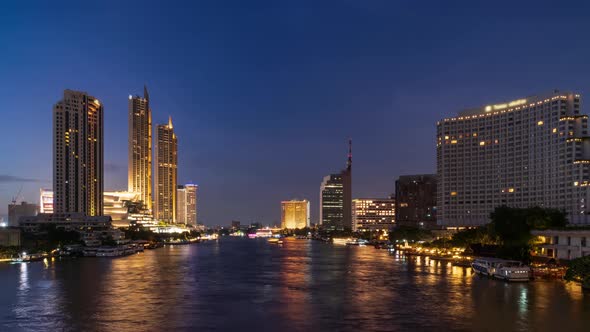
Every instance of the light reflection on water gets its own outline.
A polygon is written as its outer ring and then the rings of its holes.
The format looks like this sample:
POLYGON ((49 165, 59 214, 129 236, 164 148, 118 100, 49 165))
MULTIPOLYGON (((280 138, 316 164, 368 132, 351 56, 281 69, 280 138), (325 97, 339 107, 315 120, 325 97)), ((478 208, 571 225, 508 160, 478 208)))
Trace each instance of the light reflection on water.
POLYGON ((586 330, 590 325, 590 296, 583 293, 577 285, 553 281, 537 281, 526 284, 510 284, 473 275, 473 270, 424 257, 409 257, 367 247, 336 246, 314 241, 288 239, 282 247, 268 244, 265 240, 223 239, 221 241, 188 246, 173 246, 118 259, 85 258, 0 266, 0 281, 2 289, 0 300, 0 331, 43 330, 78 331, 244 330, 323 331, 346 330, 386 331, 427 330, 480 331, 511 330, 586 330))

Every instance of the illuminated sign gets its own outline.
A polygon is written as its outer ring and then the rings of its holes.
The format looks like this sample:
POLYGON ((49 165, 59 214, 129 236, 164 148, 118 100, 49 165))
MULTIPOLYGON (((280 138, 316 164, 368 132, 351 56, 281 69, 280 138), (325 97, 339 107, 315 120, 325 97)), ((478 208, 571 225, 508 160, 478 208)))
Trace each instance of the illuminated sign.
POLYGON ((525 99, 521 99, 506 103, 493 105, 489 105, 485 107, 485 112, 489 112, 493 110, 501 110, 506 108, 511 107, 522 105, 526 103, 528 101, 525 99))

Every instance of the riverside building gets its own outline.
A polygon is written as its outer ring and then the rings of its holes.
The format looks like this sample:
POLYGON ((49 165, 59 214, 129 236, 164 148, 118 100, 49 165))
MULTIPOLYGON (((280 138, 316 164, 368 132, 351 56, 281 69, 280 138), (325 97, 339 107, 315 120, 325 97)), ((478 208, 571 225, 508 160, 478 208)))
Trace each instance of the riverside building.
POLYGON ((146 87, 144 87, 144 94, 143 98, 139 96, 129 96, 128 109, 128 121, 129 125, 128 136, 128 192, 139 193, 139 200, 142 200, 148 210, 152 210, 152 112, 149 101, 149 95, 146 87))
POLYGON ((397 226, 406 226, 430 229, 436 227, 437 208, 436 203, 437 195, 437 180, 435 174, 419 174, 417 175, 406 175, 400 176, 395 182, 396 213, 395 217, 397 226))
POLYGON ((378 231, 391 229, 395 223, 395 199, 379 198, 359 198, 353 200, 352 203, 353 231, 378 231))
POLYGON ((91 216, 99 216, 103 214, 103 147, 103 107, 97 98, 91 96, 84 92, 65 90, 63 99, 53 106, 53 156, 54 162, 53 169, 54 213, 81 213, 91 216))
POLYGON ((184 185, 178 185, 177 190, 177 204, 176 223, 180 223, 193 226, 197 226, 197 197, 198 185, 194 184, 186 184, 184 185))
POLYGON ((504 205, 511 207, 523 208, 536 206, 564 209, 571 224, 589 224, 589 211, 588 206, 590 179, 590 137, 588 133, 588 116, 581 113, 580 94, 556 91, 550 93, 467 110, 454 117, 441 120, 437 124, 437 169, 438 183, 437 200, 439 224, 448 227, 478 226, 488 223, 490 214, 496 207, 504 205))
POLYGON ((154 215, 156 220, 171 223, 175 223, 176 217, 177 170, 177 138, 174 132, 171 117, 167 124, 157 126, 156 154, 155 177, 155 198, 154 215))
POLYGON ((351 141, 349 141, 349 153, 346 168, 339 173, 325 176, 320 187, 320 226, 333 229, 352 229, 352 175, 351 171, 352 161, 351 141))
POLYGON ((288 201, 281 201, 281 229, 299 229, 311 226, 310 225, 310 204, 308 200, 292 200, 288 201))

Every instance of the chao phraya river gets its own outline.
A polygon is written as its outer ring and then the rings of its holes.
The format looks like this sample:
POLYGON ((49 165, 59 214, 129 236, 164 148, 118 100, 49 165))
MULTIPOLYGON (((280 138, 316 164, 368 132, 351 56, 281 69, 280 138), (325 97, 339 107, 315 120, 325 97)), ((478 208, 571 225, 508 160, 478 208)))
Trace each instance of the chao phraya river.
POLYGON ((590 331, 590 294, 584 294, 577 285, 554 281, 535 281, 530 283, 512 284, 474 276, 470 268, 456 267, 424 258, 400 256, 370 247, 348 247, 307 240, 287 239, 281 248, 260 239, 223 238, 218 242, 166 247, 122 258, 84 258, 0 265, 0 331, 586 331, 590 331))

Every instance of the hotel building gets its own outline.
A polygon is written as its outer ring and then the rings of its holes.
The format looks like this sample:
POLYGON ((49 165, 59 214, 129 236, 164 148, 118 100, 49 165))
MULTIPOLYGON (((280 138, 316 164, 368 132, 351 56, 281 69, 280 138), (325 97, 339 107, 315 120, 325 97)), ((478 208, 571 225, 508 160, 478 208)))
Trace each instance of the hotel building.
POLYGON ((176 219, 176 223, 180 223, 188 225, 197 226, 197 197, 198 185, 192 184, 186 184, 184 185, 178 185, 177 190, 176 219))
POLYGON ((89 216, 101 216, 103 211, 103 107, 98 99, 84 92, 65 90, 63 99, 53 106, 53 154, 54 160, 53 171, 54 213, 83 213, 89 216))
POLYGON ((370 231, 389 230, 394 226, 395 220, 395 199, 379 198, 359 198, 352 200, 352 205, 353 231, 370 231))
POLYGON ((590 183, 590 137, 588 133, 588 115, 581 114, 580 94, 556 91, 548 94, 524 98, 509 102, 486 106, 461 112, 457 116, 439 121, 437 125, 438 224, 449 227, 476 226, 488 223, 490 214, 496 207, 504 205, 523 208, 536 206, 562 209, 567 213, 570 224, 588 224, 588 190, 590 183))
POLYGON ((400 176, 395 182, 395 194, 396 214, 395 218, 398 226, 406 226, 424 228, 436 228, 437 208, 436 202, 437 198, 437 182, 436 175, 432 174, 420 174, 418 175, 408 175, 400 176))
POLYGON ((288 201, 281 201, 281 229, 299 229, 311 226, 310 225, 310 204, 308 200, 292 200, 288 201))
POLYGON ((320 218, 319 222, 324 228, 339 229, 352 229, 352 183, 351 179, 352 175, 351 170, 352 162, 351 141, 349 141, 349 153, 346 168, 339 173, 325 176, 320 187, 320 218))
POLYGON ((136 96, 129 96, 128 109, 128 121, 129 125, 128 136, 128 191, 140 194, 139 198, 145 205, 148 210, 152 210, 152 122, 151 111, 147 87, 144 87, 144 97, 136 96))
POLYGON ((177 170, 177 138, 174 132, 171 118, 169 118, 168 124, 157 126, 156 149, 155 182, 154 216, 156 220, 171 223, 175 223, 176 217, 177 170))

